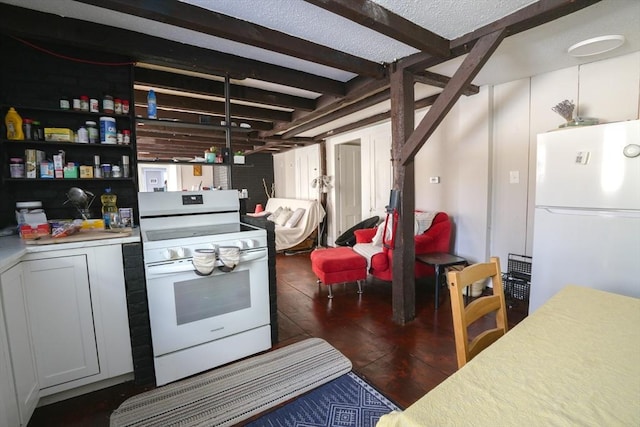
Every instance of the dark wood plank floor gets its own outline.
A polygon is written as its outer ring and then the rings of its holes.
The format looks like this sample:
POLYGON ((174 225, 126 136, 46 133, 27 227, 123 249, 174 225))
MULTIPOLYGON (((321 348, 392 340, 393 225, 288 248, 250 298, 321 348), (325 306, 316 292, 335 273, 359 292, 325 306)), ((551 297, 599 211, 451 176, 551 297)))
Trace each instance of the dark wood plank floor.
MULTIPOLYGON (((432 280, 418 281, 416 290, 417 302, 415 320, 403 326, 391 322, 391 284, 370 278, 363 287, 364 293, 358 296, 356 284, 334 285, 334 299, 327 299, 327 288, 317 284, 315 275, 311 272, 309 254, 297 254, 292 256, 278 255, 277 263, 279 327, 280 347, 311 337, 323 338, 348 357, 353 362, 353 370, 373 385, 399 406, 407 407, 456 371, 456 364, 450 307, 447 292, 441 292, 441 303, 438 311, 434 310, 434 285, 432 280)), ((127 383, 57 403, 37 408, 28 427, 51 426, 108 426, 110 413, 129 397, 147 389, 127 383)), ((527 307, 516 302, 508 313, 511 328, 526 316, 527 307)))

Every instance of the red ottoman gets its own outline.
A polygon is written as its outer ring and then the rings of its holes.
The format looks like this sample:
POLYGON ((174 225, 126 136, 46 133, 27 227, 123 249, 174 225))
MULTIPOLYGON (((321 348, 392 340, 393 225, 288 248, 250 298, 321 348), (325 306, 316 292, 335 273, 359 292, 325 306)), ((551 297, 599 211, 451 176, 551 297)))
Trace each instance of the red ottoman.
POLYGON ((332 289, 332 285, 337 283, 358 282, 358 293, 362 293, 361 281, 366 279, 367 273, 367 266, 366 259, 353 251, 350 247, 337 247, 335 248, 322 248, 314 250, 310 256, 312 269, 319 279, 317 283, 323 283, 329 287, 329 293, 328 298, 333 298, 332 289))

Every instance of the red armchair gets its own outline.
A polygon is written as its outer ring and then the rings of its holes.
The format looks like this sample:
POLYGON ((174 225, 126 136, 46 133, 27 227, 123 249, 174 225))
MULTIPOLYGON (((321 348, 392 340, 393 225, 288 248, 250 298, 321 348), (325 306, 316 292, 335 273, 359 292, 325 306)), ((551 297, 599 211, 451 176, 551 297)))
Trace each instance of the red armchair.
MULTIPOLYGON (((423 233, 415 236, 415 251, 416 255, 435 252, 449 252, 450 248, 451 230, 451 223, 447 214, 443 212, 439 212, 434 218, 431 227, 423 233)), ((369 273, 375 277, 387 281, 392 281, 392 263, 394 242, 393 235, 388 243, 389 248, 382 246, 382 252, 377 253, 371 257, 369 273)), ((369 228, 355 231, 356 243, 371 243, 376 233, 376 228, 369 228)), ((415 277, 418 278, 432 276, 436 275, 433 267, 416 261, 415 266, 415 277)), ((383 222, 380 226, 385 226, 383 222)))

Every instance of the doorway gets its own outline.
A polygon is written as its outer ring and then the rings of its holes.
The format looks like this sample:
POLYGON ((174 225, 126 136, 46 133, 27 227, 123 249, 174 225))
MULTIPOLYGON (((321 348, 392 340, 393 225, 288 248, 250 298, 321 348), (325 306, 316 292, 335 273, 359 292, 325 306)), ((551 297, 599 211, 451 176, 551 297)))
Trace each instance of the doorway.
POLYGON ((336 199, 337 237, 345 231, 349 229, 361 221, 362 206, 361 169, 361 153, 360 140, 337 145, 335 150, 336 180, 336 199))

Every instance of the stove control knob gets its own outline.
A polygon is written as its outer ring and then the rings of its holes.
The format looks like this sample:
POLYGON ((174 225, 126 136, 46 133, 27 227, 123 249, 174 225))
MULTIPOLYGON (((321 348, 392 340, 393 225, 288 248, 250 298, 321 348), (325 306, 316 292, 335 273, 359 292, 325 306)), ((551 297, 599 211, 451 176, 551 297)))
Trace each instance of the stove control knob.
POLYGON ((254 239, 249 239, 245 241, 248 248, 255 248, 258 246, 258 242, 254 239))
POLYGON ((163 255, 165 259, 170 260, 176 258, 177 255, 175 249, 169 248, 168 248, 163 251, 163 255))
POLYGON ((182 247, 179 247, 175 249, 176 254, 178 258, 184 258, 186 255, 187 251, 188 250, 182 247))
POLYGON ((242 249, 246 249, 247 246, 245 241, 241 240, 238 240, 232 245, 236 246, 242 250, 242 249))

